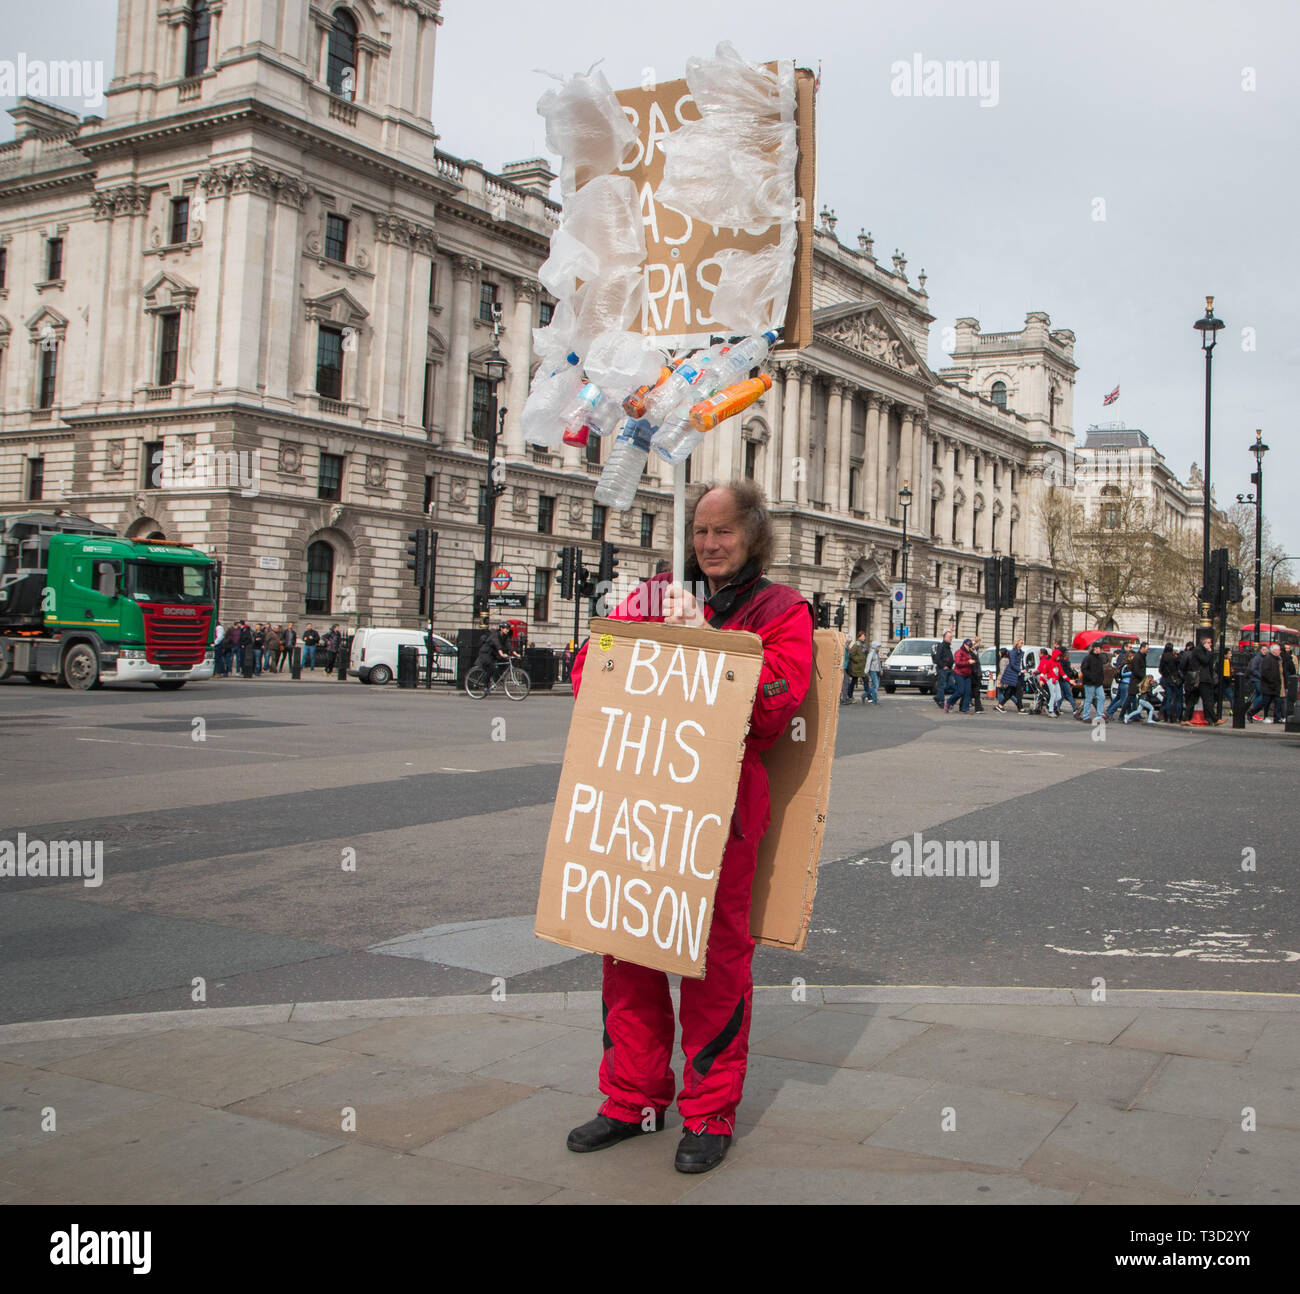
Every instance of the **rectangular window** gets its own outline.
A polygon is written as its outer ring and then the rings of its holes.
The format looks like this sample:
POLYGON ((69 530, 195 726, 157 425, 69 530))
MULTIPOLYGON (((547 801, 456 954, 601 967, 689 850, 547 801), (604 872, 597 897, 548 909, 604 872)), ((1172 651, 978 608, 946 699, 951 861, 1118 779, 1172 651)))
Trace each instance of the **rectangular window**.
POLYGON ((587 443, 585 447, 585 461, 590 465, 597 465, 601 464, 602 444, 602 438, 594 433, 594 431, 589 431, 587 443))
POLYGON ((343 336, 342 329, 321 325, 318 334, 318 348, 316 390, 323 397, 337 401, 342 399, 343 336))
POLYGON ((188 242, 189 210, 190 203, 188 197, 182 197, 171 200, 171 226, 169 240, 170 245, 180 245, 188 242))
POLYGON ((486 378, 474 377, 473 383, 471 432, 475 438, 486 441, 489 437, 491 422, 491 384, 486 378))
POLYGON ((180 313, 168 313, 160 316, 159 325, 159 356, 157 385, 161 387, 173 384, 177 378, 180 325, 180 313))
POLYGON ((544 301, 539 305, 539 327, 546 327, 550 325, 553 315, 555 303, 544 301))
POLYGON ((63 238, 52 238, 47 241, 47 266, 46 281, 52 281, 61 279, 63 270, 63 238))
POLYGON ((554 577, 553 569, 536 568, 534 574, 533 603, 533 619, 538 622, 544 622, 549 620, 549 602, 550 592, 554 577))
POLYGON ((432 427, 433 366, 432 362, 425 362, 422 404, 422 426, 429 431, 432 427))
POLYGON ((141 488, 152 489, 160 488, 164 447, 163 440, 142 443, 141 488))
POLYGON ((326 219, 325 258, 339 262, 346 262, 350 221, 340 216, 331 214, 326 219))
POLYGON ((956 570, 955 587, 957 591, 960 591, 962 586, 962 568, 957 565, 956 570))
POLYGON ((344 460, 342 456, 321 452, 318 473, 318 498, 337 501, 341 499, 341 488, 344 460))
POLYGON ((487 488, 485 484, 481 483, 477 487, 477 524, 485 527, 487 519, 487 488))
POLYGON ((6 285, 7 269, 7 256, 8 250, 5 246, 0 246, 0 289, 4 289, 6 285))
POLYGON ((606 533, 607 515, 607 508, 603 505, 593 503, 591 538, 597 541, 604 541, 606 533))
POLYGON ((554 526, 555 496, 540 495, 539 501, 538 534, 554 534, 554 526))
POLYGON ((755 479, 758 444, 753 441, 746 441, 744 455, 744 474, 747 479, 755 479))
POLYGON ((816 535, 814 538, 814 565, 823 565, 825 539, 824 535, 816 535))
POLYGON ((480 320, 490 323, 494 320, 493 307, 497 301, 498 285, 485 281, 480 284, 480 295, 479 316, 480 320))
POLYGON ((42 342, 40 354, 40 384, 38 408, 43 410, 52 408, 54 404, 57 379, 58 357, 58 344, 42 342))
POLYGON ((434 493, 436 477, 432 475, 425 475, 424 483, 423 510, 427 513, 434 501, 434 493))
POLYGON ((44 463, 43 456, 28 458, 27 500, 32 501, 41 500, 43 496, 43 485, 44 463))
POLYGON ((437 305, 437 260, 432 260, 430 265, 429 284, 429 306, 437 305))
POLYGON ((643 512, 641 518, 641 529, 640 546, 644 548, 654 548, 654 537, 655 515, 649 512, 643 512))

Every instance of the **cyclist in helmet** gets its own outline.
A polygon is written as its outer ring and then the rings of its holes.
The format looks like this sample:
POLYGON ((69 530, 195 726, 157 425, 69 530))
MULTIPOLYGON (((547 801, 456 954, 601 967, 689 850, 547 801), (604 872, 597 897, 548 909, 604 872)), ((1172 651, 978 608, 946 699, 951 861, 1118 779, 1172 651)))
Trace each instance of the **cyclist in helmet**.
POLYGON ((478 653, 476 664, 483 667, 488 671, 489 683, 494 683, 512 658, 517 658, 518 653, 512 650, 512 629, 509 623, 503 621, 483 640, 478 653))

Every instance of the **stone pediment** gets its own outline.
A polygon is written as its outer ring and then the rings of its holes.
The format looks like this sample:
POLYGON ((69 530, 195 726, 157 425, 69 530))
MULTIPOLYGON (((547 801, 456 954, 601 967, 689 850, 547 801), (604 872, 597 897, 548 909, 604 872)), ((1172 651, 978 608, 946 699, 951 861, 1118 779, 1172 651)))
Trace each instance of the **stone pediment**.
POLYGON ((937 380, 923 359, 884 306, 879 301, 860 301, 833 306, 813 311, 815 338, 843 347, 856 354, 932 386, 937 380))
POLYGON ((358 325, 368 317, 368 312, 345 288, 339 288, 315 298, 306 299, 307 319, 313 322, 336 323, 358 325))
POLYGON ((147 310, 156 311, 180 307, 187 308, 192 307, 198 290, 181 277, 169 271, 161 271, 144 287, 143 296, 147 310))

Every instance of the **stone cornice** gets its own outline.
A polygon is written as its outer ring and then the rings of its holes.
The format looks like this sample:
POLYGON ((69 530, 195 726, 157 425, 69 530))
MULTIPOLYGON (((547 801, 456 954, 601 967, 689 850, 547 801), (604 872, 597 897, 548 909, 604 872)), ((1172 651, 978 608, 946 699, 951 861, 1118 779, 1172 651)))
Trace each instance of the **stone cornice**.
POLYGON ((381 213, 374 216, 377 240, 381 242, 412 248, 418 252, 433 255, 438 247, 437 233, 432 227, 388 213, 381 213))
POLYGON ((209 198, 221 198, 244 193, 252 193, 301 210, 306 199, 312 192, 311 188, 298 177, 254 161, 248 160, 211 166, 199 177, 199 185, 209 198))

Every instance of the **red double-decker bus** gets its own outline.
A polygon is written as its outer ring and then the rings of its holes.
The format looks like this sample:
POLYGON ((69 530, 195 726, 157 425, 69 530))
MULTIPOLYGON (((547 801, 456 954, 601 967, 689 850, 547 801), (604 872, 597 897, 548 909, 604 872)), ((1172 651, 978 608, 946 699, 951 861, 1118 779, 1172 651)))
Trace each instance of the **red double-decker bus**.
POLYGON ((1239 647, 1253 649, 1261 642, 1268 644, 1275 642, 1293 647, 1300 646, 1300 632, 1290 627, 1267 624, 1248 624, 1241 626, 1239 647))

